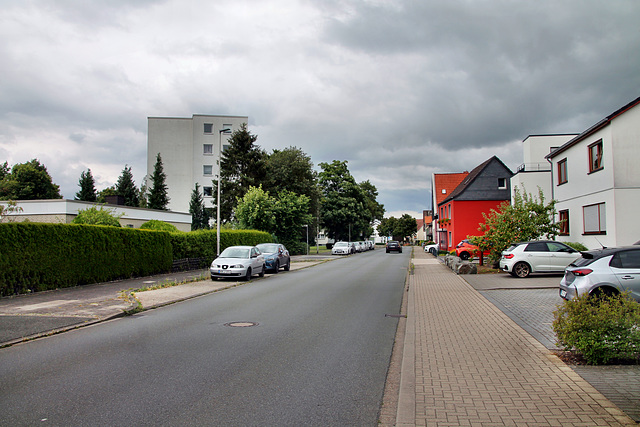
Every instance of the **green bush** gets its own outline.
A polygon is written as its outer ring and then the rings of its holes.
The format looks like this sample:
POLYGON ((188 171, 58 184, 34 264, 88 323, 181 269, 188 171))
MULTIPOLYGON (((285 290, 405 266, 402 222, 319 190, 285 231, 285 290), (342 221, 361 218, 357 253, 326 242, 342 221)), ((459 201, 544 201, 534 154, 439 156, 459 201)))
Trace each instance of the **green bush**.
POLYGON ((105 208, 102 206, 97 207, 93 207, 78 211, 78 215, 72 220, 72 224, 99 225, 122 227, 118 219, 123 215, 115 215, 114 210, 105 208))
MULTIPOLYGON (((205 258, 207 266, 216 257, 217 241, 217 235, 215 230, 197 230, 186 233, 171 233, 170 236, 174 259, 199 258, 205 258)), ((221 251, 230 246, 245 245, 255 245, 261 243, 268 243, 273 242, 272 236, 268 233, 254 230, 226 230, 222 229, 220 235, 220 249, 221 251)))
POLYGON ((574 350, 585 358, 586 362, 593 365, 604 364, 616 359, 632 359, 637 358, 640 351, 640 305, 625 293, 620 295, 595 297, 584 295, 570 301, 565 301, 554 313, 553 329, 556 334, 558 342, 565 350, 574 350))
POLYGON ((160 231, 175 232, 179 232, 179 230, 172 224, 167 223, 163 221, 157 220, 149 220, 141 225, 140 228, 141 229, 160 231))

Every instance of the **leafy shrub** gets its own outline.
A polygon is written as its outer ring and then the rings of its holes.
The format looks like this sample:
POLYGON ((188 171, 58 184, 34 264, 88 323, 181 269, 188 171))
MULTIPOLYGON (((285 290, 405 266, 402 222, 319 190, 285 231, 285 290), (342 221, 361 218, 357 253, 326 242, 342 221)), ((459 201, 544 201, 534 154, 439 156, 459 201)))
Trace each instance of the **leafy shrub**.
POLYGON ((114 215, 113 210, 104 208, 103 206, 97 207, 93 207, 78 211, 78 215, 72 220, 72 224, 99 225, 121 227, 119 220, 119 216, 114 215))
POLYGON ((565 242, 565 244, 578 251, 588 251, 588 248, 584 245, 582 243, 576 242, 565 242))
POLYGON ((149 220, 141 225, 139 229, 145 229, 159 231, 176 232, 180 231, 172 224, 167 223, 163 221, 157 220, 149 220))
POLYGON ((629 297, 627 292, 619 295, 594 297, 587 295, 583 295, 571 301, 565 301, 554 313, 553 328, 559 343, 566 350, 575 350, 584 357, 587 363, 595 365, 607 363, 615 359, 627 359, 636 358, 640 352, 640 304, 629 297))

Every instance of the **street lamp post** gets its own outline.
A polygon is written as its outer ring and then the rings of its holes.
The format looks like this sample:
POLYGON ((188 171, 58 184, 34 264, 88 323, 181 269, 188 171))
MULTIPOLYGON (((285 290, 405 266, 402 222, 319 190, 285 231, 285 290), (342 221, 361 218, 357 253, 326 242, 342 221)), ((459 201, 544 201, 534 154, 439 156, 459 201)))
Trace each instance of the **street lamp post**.
POLYGON ((220 198, 221 194, 220 188, 221 182, 221 155, 222 151, 221 138, 222 133, 227 133, 230 129, 220 129, 219 132, 218 162, 218 167, 217 190, 217 204, 216 209, 217 215, 216 219, 217 227, 217 256, 221 255, 220 254, 220 223, 221 225, 220 216, 220 208, 221 202, 220 198))
POLYGON ((306 255, 309 255, 309 250, 308 233, 308 225, 304 225, 304 226, 306 229, 306 255))

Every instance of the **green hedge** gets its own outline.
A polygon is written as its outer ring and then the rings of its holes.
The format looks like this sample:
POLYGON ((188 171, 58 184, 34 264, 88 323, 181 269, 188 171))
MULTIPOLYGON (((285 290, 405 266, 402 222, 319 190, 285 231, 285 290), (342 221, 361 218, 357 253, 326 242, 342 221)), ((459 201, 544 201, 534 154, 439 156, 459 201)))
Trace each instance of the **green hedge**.
POLYGON ((168 233, 157 233, 132 229, 90 225, 23 223, 0 224, 0 293, 6 295, 60 288, 132 277, 149 275, 170 270, 172 261, 172 250, 168 233))
MULTIPOLYGON (((133 277, 141 277, 170 271, 173 260, 188 258, 201 258, 204 268, 216 257, 216 231, 181 232, 173 233, 166 232, 90 225, 23 223, 0 224, 0 292, 2 296, 82 285, 133 277)), ((221 235, 221 250, 231 245, 252 245, 272 241, 271 234, 250 230, 222 230, 221 235)))

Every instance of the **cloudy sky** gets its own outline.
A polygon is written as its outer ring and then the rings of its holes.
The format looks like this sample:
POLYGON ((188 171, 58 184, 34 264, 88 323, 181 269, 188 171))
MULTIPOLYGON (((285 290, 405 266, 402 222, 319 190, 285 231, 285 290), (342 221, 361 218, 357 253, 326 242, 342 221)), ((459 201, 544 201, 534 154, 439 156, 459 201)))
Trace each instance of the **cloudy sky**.
POLYGON ((388 215, 415 214, 430 208, 430 174, 469 170, 495 154, 514 170, 522 162, 521 141, 531 134, 580 132, 640 95, 640 3, 636 0, 444 0, 226 0, 206 1, 184 0, 0 0, 0 162, 21 163, 37 157, 46 166, 66 199, 75 197, 81 172, 91 168, 98 190, 114 184, 125 165, 131 166, 138 186, 146 173, 147 116, 190 117, 194 114, 247 115, 250 129, 264 150, 297 146, 316 164, 346 159, 356 181, 370 180, 378 189, 388 215))

